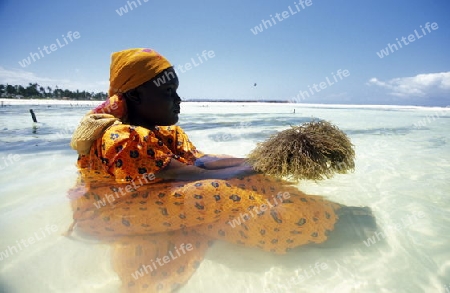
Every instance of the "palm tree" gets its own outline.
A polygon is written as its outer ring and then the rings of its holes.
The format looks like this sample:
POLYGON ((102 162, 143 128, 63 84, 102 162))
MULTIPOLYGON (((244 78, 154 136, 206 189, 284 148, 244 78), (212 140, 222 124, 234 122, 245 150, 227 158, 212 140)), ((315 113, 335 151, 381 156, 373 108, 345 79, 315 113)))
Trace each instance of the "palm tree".
POLYGON ((54 90, 49 86, 45 87, 40 85, 36 83, 30 83, 25 87, 21 85, 0 84, 0 96, 20 98, 21 96, 25 98, 41 97, 54 98, 59 99, 63 97, 66 97, 70 99, 91 100, 103 100, 107 98, 107 94, 102 92, 88 92, 84 90, 80 91, 78 88, 75 92, 67 89, 61 89, 56 85, 54 90))
POLYGON ((41 91, 42 97, 46 97, 44 96, 46 95, 45 88, 41 86, 39 88, 40 93, 41 91))
POLYGON ((13 95, 17 93, 17 90, 15 86, 7 84, 6 87, 6 94, 9 96, 13 95))
POLYGON ((52 88, 49 86, 47 86, 48 93, 49 97, 51 97, 53 92, 52 93, 52 88))
POLYGON ((16 85, 16 94, 21 95, 25 97, 26 95, 26 90, 22 85, 18 85, 17 87, 16 85))
POLYGON ((39 85, 36 83, 29 83, 29 86, 24 90, 26 90, 26 94, 25 96, 33 97, 34 96, 39 96, 39 92, 38 89, 39 85))

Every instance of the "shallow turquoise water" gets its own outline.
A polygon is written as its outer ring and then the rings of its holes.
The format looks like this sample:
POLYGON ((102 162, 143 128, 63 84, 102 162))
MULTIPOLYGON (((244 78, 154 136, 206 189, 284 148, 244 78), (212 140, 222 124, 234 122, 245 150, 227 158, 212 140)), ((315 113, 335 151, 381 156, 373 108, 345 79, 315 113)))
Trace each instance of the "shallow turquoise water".
MULTIPOLYGON (((286 256, 278 256, 221 242, 216 242, 195 274, 179 292, 443 292, 450 284, 450 134, 450 108, 362 107, 340 106, 301 106, 288 104, 224 103, 183 103, 180 123, 197 147, 207 153, 222 153, 244 157, 255 145, 277 131, 317 118, 328 120, 346 132, 354 144, 357 155, 355 172, 320 182, 301 182, 298 188, 307 193, 323 195, 334 201, 353 206, 371 206, 382 229, 384 241, 375 240, 368 246, 362 242, 335 249, 299 248, 286 256)), ((4 292, 118 292, 119 280, 110 264, 109 247, 91 240, 73 239, 61 236, 71 223, 71 209, 65 192, 73 186, 77 176, 75 167, 76 155, 68 146, 71 134, 82 116, 91 107, 53 105, 29 106, 0 107, 0 236, 0 285, 4 292), (34 108, 39 124, 32 123, 29 108, 34 108)))

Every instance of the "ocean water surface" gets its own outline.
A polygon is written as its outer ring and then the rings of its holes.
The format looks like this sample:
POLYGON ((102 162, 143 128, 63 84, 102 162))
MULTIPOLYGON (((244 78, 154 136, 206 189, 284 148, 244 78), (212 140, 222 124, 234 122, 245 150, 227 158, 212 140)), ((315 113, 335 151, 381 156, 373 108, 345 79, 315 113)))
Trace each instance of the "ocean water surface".
MULTIPOLYGON (((372 208, 381 232, 374 238, 333 248, 301 247, 281 256, 218 241, 208 250, 204 260, 187 284, 180 289, 179 293, 196 292, 249 292, 450 292, 450 108, 436 108, 381 106, 313 105, 261 103, 183 103, 179 122, 195 145, 203 152, 245 156, 259 143, 278 131, 315 119, 323 119, 331 122, 347 133, 356 148, 356 168, 353 173, 337 175, 331 179, 317 182, 305 181, 299 183, 297 188, 308 194, 322 195, 331 200, 350 206, 368 206, 372 208)), ((32 102, 28 104, 5 102, 5 106, 0 109, 0 292, 119 292, 120 280, 111 266, 109 246, 92 240, 62 236, 72 222, 72 213, 67 193, 77 179, 76 154, 69 146, 71 135, 82 117, 96 103, 54 102, 32 102), (32 123, 29 109, 34 109, 39 123, 32 123)))

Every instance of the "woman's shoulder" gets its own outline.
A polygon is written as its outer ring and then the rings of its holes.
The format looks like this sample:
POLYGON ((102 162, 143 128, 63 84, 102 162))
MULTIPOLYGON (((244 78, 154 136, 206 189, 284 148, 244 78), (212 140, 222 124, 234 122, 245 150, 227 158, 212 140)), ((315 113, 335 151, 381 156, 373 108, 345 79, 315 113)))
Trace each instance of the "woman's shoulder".
POLYGON ((156 126, 154 131, 148 129, 140 126, 135 126, 128 124, 112 124, 107 130, 106 128, 105 134, 106 132, 110 133, 114 132, 133 133, 138 132, 136 133, 141 133, 147 135, 155 135, 155 132, 158 133, 170 135, 171 134, 184 133, 184 131, 181 127, 177 125, 165 126, 156 126))
POLYGON ((184 141, 188 141, 187 137, 181 127, 175 125, 169 126, 156 126, 154 130, 150 130, 140 126, 135 126, 127 124, 116 124, 107 128, 104 133, 102 139, 103 144, 107 145, 128 144, 137 144, 143 146, 161 147, 166 146, 174 152, 176 152, 176 146, 183 143, 184 141))
POLYGON ((162 134, 169 135, 175 135, 179 133, 184 133, 183 129, 180 126, 176 125, 172 125, 168 126, 157 126, 155 130, 162 134))

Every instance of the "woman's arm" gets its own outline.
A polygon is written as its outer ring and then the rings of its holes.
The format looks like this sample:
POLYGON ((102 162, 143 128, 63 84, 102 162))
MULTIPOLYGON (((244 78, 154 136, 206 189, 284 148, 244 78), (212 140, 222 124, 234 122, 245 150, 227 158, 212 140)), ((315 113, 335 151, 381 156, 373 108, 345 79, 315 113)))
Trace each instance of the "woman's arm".
POLYGON ((200 158, 195 161, 195 166, 206 169, 211 170, 233 167, 239 166, 245 163, 245 159, 244 158, 222 157, 215 157, 210 155, 206 155, 206 156, 200 158))
POLYGON ((171 159, 170 163, 162 170, 156 173, 154 177, 169 180, 191 180, 214 179, 225 179, 242 176, 246 176, 251 175, 256 173, 250 165, 241 164, 231 167, 225 167, 218 169, 211 170, 207 169, 200 168, 196 166, 190 165, 186 165, 174 159, 171 159))

